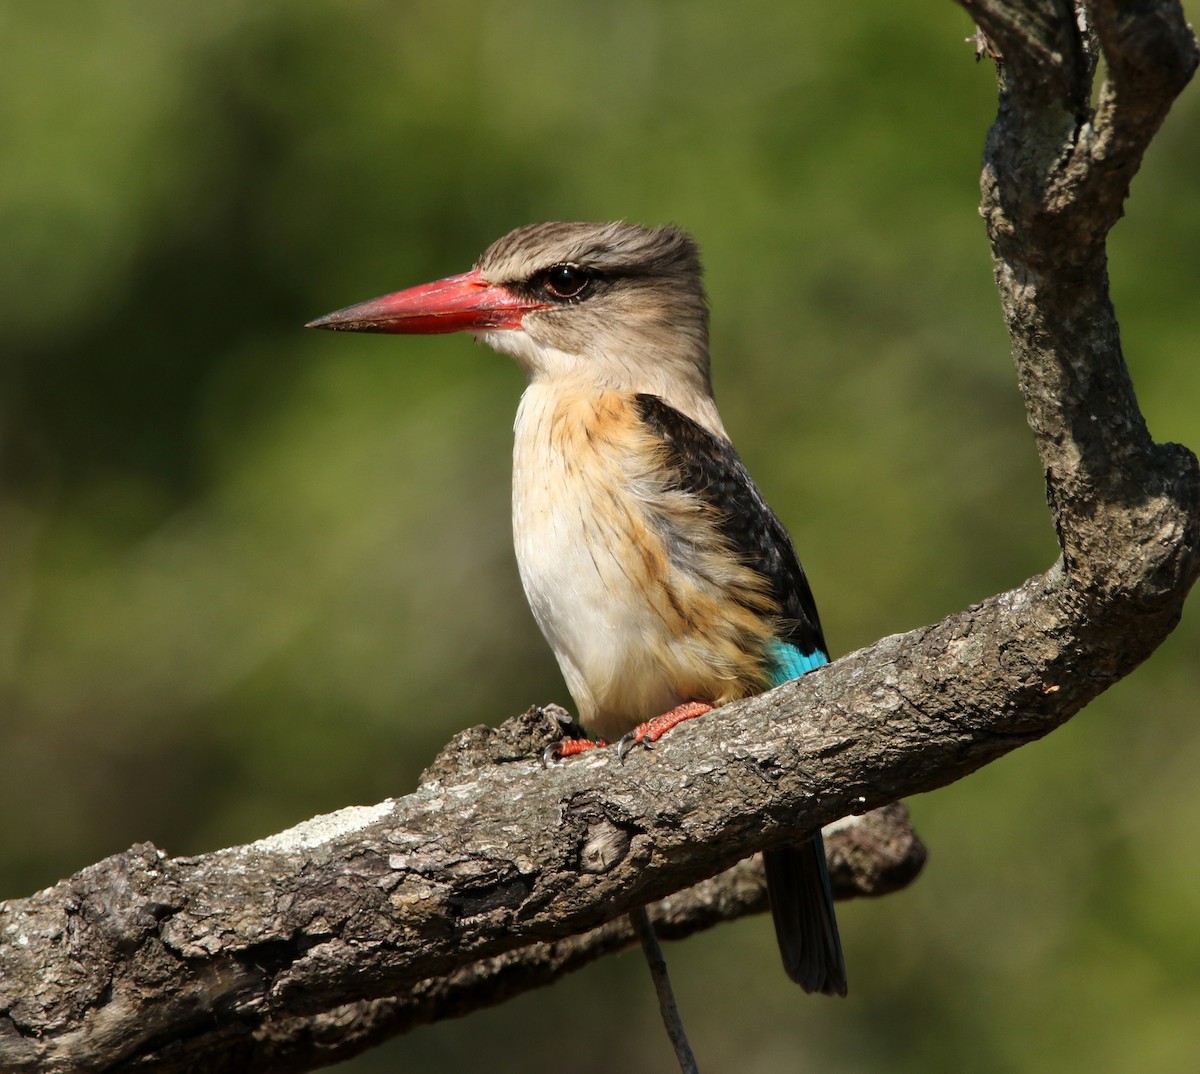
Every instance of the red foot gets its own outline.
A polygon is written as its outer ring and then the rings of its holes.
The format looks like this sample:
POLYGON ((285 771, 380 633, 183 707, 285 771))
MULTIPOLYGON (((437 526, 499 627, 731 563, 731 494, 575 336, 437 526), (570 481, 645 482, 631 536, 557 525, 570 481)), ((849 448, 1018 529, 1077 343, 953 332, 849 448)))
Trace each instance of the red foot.
POLYGON ((609 745, 605 740, 574 739, 560 741, 556 752, 559 757, 566 757, 576 755, 592 749, 609 745))
POLYGON ((712 710, 714 706, 708 702, 690 701, 679 705, 669 711, 641 724, 623 737, 618 744, 618 755, 621 761, 636 744, 649 748, 665 733, 684 721, 700 716, 712 710))
POLYGON ((548 765, 550 761, 554 761, 579 754, 597 748, 609 745, 605 740, 575 739, 563 739, 551 743, 543 750, 542 761, 543 766, 548 765))

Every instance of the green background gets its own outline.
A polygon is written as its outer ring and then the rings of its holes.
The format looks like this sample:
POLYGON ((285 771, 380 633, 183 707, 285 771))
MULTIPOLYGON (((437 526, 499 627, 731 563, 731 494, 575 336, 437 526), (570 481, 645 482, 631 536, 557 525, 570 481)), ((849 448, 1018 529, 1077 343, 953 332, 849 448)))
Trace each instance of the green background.
MULTIPOLYGON (((954 4, 728 2, 138 2, 0 3, 0 243, 0 896, 24 895, 140 839, 186 854, 256 839, 319 812, 403 793, 453 731, 567 695, 524 603, 509 544, 509 439, 522 379, 513 365, 462 337, 396 339, 304 333, 305 320, 360 299, 467 268, 489 242, 515 225, 552 217, 680 223, 705 248, 718 398, 736 444, 802 552, 835 653, 936 620, 1047 567, 1056 555, 1036 458, 1017 395, 977 203, 980 150, 996 99, 992 69, 973 60, 970 21, 954 4)), ((1190 1070, 1200 1049, 1200 619, 1194 609, 1154 657, 1057 734, 911 806, 932 856, 910 891, 840 911, 852 989, 845 1003, 804 996, 783 978, 766 920, 738 923, 668 949, 682 1008, 706 1072, 1162 1072, 1190 1070)), ((1132 373, 1153 434, 1200 447, 1200 96, 1191 88, 1154 145, 1112 242, 1112 281, 1132 373)), ((415 1032, 344 1070, 666 1071, 672 1063, 640 957, 630 953, 497 1009, 415 1032)))

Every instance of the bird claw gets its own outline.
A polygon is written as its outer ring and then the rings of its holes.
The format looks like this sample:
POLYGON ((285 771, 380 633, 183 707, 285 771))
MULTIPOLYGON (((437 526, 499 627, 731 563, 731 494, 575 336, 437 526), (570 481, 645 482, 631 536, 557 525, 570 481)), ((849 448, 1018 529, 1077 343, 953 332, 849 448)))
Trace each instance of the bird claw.
MULTIPOLYGON (((654 743, 664 734, 679 723, 710 711, 714 706, 707 702, 691 701, 678 705, 668 712, 640 724, 621 738, 616 745, 618 760, 623 763, 631 751, 638 746, 648 750, 654 749, 654 743)), ((549 763, 595 748, 608 745, 604 740, 595 740, 567 738, 550 743, 542 752, 541 758, 543 767, 548 767, 549 763)))
POLYGON ((690 701, 678 705, 670 711, 639 725, 620 739, 617 745, 618 759, 623 762, 630 751, 637 745, 649 750, 654 748, 654 743, 677 724, 696 717, 710 711, 714 706, 708 702, 690 701))
POLYGON ((651 751, 654 747, 653 740, 646 736, 642 730, 636 729, 624 735, 618 742, 616 748, 618 759, 623 764, 628 754, 637 746, 651 751))

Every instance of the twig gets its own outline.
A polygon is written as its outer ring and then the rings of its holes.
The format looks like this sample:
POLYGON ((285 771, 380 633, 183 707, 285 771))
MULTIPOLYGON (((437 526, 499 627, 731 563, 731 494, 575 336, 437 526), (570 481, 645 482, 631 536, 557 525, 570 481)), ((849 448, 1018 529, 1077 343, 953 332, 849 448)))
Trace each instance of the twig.
POLYGON ((655 987, 664 1024, 677 1056, 682 1074, 699 1074, 699 1070, 684 1029, 670 982, 666 962, 645 905, 630 912, 629 919, 641 943, 655 987))

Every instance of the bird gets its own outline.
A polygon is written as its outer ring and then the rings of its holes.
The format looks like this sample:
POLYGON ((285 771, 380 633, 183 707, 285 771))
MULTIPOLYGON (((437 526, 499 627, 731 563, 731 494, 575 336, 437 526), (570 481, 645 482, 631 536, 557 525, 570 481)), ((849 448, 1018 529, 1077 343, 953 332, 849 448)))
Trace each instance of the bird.
MULTIPOLYGON (((514 425, 512 514, 516 559, 529 606, 555 656, 584 728, 599 744, 619 737, 621 758, 632 745, 649 746, 673 725, 810 672, 829 660, 813 595, 788 533, 759 492, 729 439, 716 405, 710 377, 709 314, 697 241, 676 226, 647 227, 621 222, 543 222, 515 229, 493 243, 467 272, 358 303, 312 321, 306 327, 343 331, 408 334, 467 333, 518 364, 527 378, 514 425)), ((799 844, 763 852, 767 887, 785 972, 806 991, 845 996, 847 979, 820 830, 799 844)), ((576 739, 556 748, 559 756, 577 752, 595 743, 576 739)))

